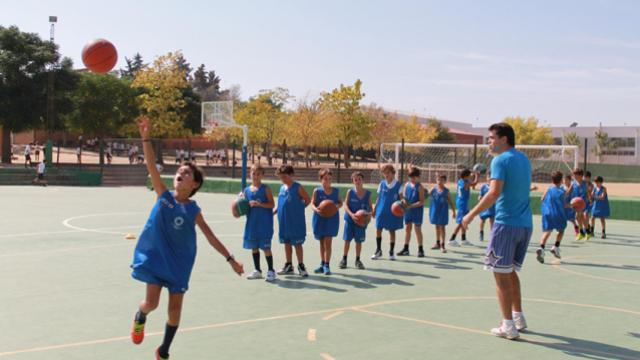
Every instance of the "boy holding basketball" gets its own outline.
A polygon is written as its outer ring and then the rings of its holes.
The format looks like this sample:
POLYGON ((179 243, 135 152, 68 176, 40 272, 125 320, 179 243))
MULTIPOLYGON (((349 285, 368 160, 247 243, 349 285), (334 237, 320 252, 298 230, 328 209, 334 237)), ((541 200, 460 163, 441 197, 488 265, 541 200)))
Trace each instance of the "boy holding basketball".
POLYGON ((545 245, 553 230, 557 230, 557 235, 555 244, 550 251, 556 258, 560 259, 560 244, 567 224, 565 207, 567 206, 566 201, 567 194, 561 187, 563 176, 562 172, 556 171, 551 174, 552 184, 545 192, 542 197, 541 206, 542 228, 543 232, 539 249, 536 250, 536 259, 542 264, 544 260, 545 245))
POLYGON ((134 252, 132 266, 132 277, 146 283, 146 295, 135 316, 131 337, 135 345, 143 342, 146 319, 149 313, 157 308, 163 286, 169 290, 168 317, 162 344, 156 351, 156 360, 169 359, 169 349, 179 325, 184 295, 187 289, 196 254, 196 224, 201 229, 209 242, 227 261, 238 275, 243 274, 243 265, 237 262, 208 226, 196 202, 190 199, 202 185, 203 175, 200 169, 189 163, 183 164, 176 173, 173 182, 175 190, 172 194, 167 189, 154 165, 155 159, 149 136, 149 118, 141 117, 138 122, 144 152, 148 160, 146 165, 151 177, 152 184, 158 196, 156 203, 140 236, 134 252))
POLYGON ((402 185, 395 177, 395 169, 392 164, 387 164, 382 167, 381 172, 384 178, 380 183, 378 190, 378 195, 373 210, 376 220, 376 250, 371 259, 375 260, 382 257, 381 242, 382 244, 382 230, 388 230, 390 237, 390 243, 389 260, 395 260, 394 248, 395 244, 395 231, 403 228, 403 217, 392 214, 391 207, 394 202, 402 199, 402 185))
POLYGON ((319 179, 321 182, 321 186, 315 188, 312 194, 311 207, 314 212, 312 218, 312 226, 315 239, 319 241, 321 265, 313 271, 317 274, 331 275, 330 264, 329 266, 332 250, 332 238, 337 236, 339 228, 339 211, 329 217, 324 217, 320 208, 317 207, 324 201, 328 200, 334 203, 337 208, 342 207, 342 201, 339 195, 339 190, 331 186, 332 178, 332 173, 330 169, 324 168, 319 171, 319 179))
POLYGON ((445 186, 447 178, 443 173, 442 175, 437 175, 437 186, 432 189, 430 194, 431 196, 429 215, 430 223, 436 227, 436 244, 430 249, 435 250, 439 249, 444 253, 446 253, 445 241, 446 237, 446 228, 449 220, 448 215, 449 207, 451 207, 452 213, 452 217, 456 219, 456 209, 454 204, 451 199, 449 189, 445 186))
POLYGON ((449 241, 449 245, 456 247, 460 246, 456 239, 457 234, 460 230, 462 232, 461 239, 461 245, 471 245, 473 244, 466 239, 466 229, 461 224, 462 220, 469 210, 470 189, 475 187, 478 182, 478 173, 474 171, 473 174, 473 180, 470 180, 472 173, 470 169, 464 169, 460 174, 460 178, 457 185, 456 204, 456 208, 458 209, 456 221, 457 225, 449 241))
POLYGON ((262 272, 260 262, 260 250, 263 250, 268 268, 266 281, 271 282, 276 280, 276 274, 273 267, 273 256, 271 250, 271 243, 273 235, 273 209, 275 205, 274 199, 270 187, 262 183, 264 173, 264 169, 259 164, 254 164, 250 171, 252 184, 244 189, 242 195, 249 203, 249 210, 247 214, 244 233, 243 248, 252 250, 252 255, 254 266, 254 270, 247 278, 251 280, 262 278, 262 272))
POLYGON ((606 218, 610 216, 610 209, 608 200, 607 189, 603 185, 603 176, 597 176, 595 180, 595 186, 592 193, 593 204, 592 207, 591 230, 593 234, 593 232, 596 218, 599 218, 601 223, 602 229, 602 239, 606 239, 606 218))
MULTIPOLYGON (((572 199, 577 197, 582 199, 586 205, 588 204, 587 187, 587 183, 583 180, 584 172, 582 169, 576 168, 573 172, 574 180, 572 183, 569 191, 572 199)), ((579 210, 574 208, 576 216, 576 220, 580 229, 576 240, 585 240, 590 237, 589 232, 589 224, 586 222, 587 216, 584 209, 579 210)))
POLYGON ((585 171, 584 177, 584 181, 587 185, 587 198, 588 202, 585 202, 586 207, 585 208, 585 220, 589 230, 588 235, 593 238, 593 229, 592 222, 590 221, 593 203, 594 203, 593 196, 594 185, 591 179, 592 175, 590 171, 585 171))
POLYGON ((354 185, 354 188, 348 190, 345 198, 344 207, 344 216, 345 224, 343 238, 344 242, 343 257, 339 264, 339 268, 343 269, 347 267, 347 258, 350 246, 352 240, 355 241, 356 253, 355 265, 357 269, 364 270, 365 268, 361 260, 362 243, 365 241, 366 229, 370 219, 372 206, 371 192, 363 188, 364 176, 362 172, 357 171, 352 174, 351 178, 354 185))
MULTIPOLYGON (((493 227, 495 219, 495 204, 479 214, 480 220, 480 227, 479 240, 484 242, 484 229, 487 218, 489 220, 490 224, 489 228, 491 229, 493 227)), ((482 185, 480 191, 478 198, 479 201, 487 194, 490 188, 489 182, 490 180, 490 171, 487 171, 486 174, 487 183, 482 185)))
MULTIPOLYGON (((572 175, 567 173, 564 177, 564 181, 561 187, 565 192, 566 196, 565 197, 565 203, 570 205, 571 197, 571 192, 570 192, 572 181, 572 175)), ((579 233, 580 228, 578 226, 576 222, 576 216, 575 212, 571 206, 565 206, 565 213, 567 221, 571 222, 574 228, 575 233, 576 237, 579 233)))
POLYGON ((418 257, 425 257, 423 245, 423 235, 421 226, 423 221, 424 213, 425 193, 425 189, 420 182, 420 169, 412 165, 409 170, 409 180, 404 186, 404 190, 403 194, 405 203, 407 208, 404 215, 405 229, 405 241, 403 249, 396 255, 401 256, 406 256, 410 255, 409 248, 412 228, 414 226, 418 244, 418 257))
POLYGON ((303 261, 303 244, 306 238, 306 230, 305 209, 311 201, 306 191, 299 183, 294 181, 294 169, 291 165, 283 164, 278 169, 276 173, 283 184, 280 189, 278 199, 277 209, 274 211, 277 215, 279 226, 279 242, 285 246, 285 251, 286 261, 283 267, 278 273, 280 275, 289 275, 294 273, 294 269, 292 263, 292 256, 294 247, 298 261, 298 269, 300 276, 307 277, 308 273, 303 261))

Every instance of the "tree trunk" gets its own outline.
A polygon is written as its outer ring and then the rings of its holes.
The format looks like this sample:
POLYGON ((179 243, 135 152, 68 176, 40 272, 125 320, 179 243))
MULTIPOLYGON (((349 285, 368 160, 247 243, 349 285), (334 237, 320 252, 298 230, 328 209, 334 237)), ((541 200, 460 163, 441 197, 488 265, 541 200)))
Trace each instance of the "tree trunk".
POLYGON ((305 164, 307 168, 311 167, 311 147, 308 145, 306 145, 305 148, 305 164))
POLYGON ((1 148, 2 156, 2 163, 9 164, 11 163, 11 131, 5 127, 2 127, 2 150, 1 148))
POLYGON ((345 145, 344 148, 344 164, 345 168, 349 168, 350 166, 350 145, 345 145))
POLYGON ((269 167, 273 165, 272 157, 271 156, 271 152, 270 145, 267 141, 267 143, 265 143, 265 151, 267 158, 269 167))

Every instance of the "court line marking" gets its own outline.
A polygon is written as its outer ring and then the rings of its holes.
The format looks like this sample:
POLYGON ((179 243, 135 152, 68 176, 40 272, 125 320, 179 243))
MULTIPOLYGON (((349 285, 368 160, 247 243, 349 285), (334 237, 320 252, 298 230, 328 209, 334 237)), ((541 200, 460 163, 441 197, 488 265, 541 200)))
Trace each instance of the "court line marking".
MULTIPOLYGON (((618 279, 594 275, 566 268, 562 266, 562 260, 580 259, 584 259, 604 257, 610 257, 633 258, 637 258, 640 256, 628 255, 618 255, 610 254, 608 255, 584 255, 567 257, 563 259, 562 258, 560 263, 556 263, 550 264, 552 268, 558 270, 571 274, 588 278, 599 280, 609 281, 619 283, 635 285, 640 285, 640 282, 629 280, 618 279)), ((598 264, 608 265, 610 264, 593 262, 593 264, 599 265, 598 264)))
MULTIPOLYGON (((482 300, 496 300, 496 297, 484 296, 452 296, 450 297, 428 297, 390 300, 359 305, 341 307, 337 308, 271 316, 267 317, 217 323, 210 324, 179 329, 178 332, 183 333, 231 326, 302 317, 352 310, 362 312, 376 312, 374 311, 365 309, 372 307, 413 302, 434 301, 482 300)), ((122 336, 109 338, 39 347, 30 348, 10 351, 0 353, 0 357, 28 353, 40 352, 54 350, 98 344, 129 340, 130 336, 122 336)), ((604 306, 568 302, 556 300, 538 299, 533 299, 523 298, 522 301, 540 302, 544 303, 565 305, 631 314, 640 316, 640 311, 635 311, 626 309, 604 306)), ((491 335, 486 331, 484 331, 447 324, 432 322, 426 320, 414 319, 409 321, 419 320, 420 322, 444 325, 448 328, 464 331, 479 332, 485 335, 491 335)), ((145 336, 150 337, 163 335, 163 331, 146 333, 145 336)), ((573 347, 550 343, 559 347, 563 347, 576 350, 585 350, 585 348, 573 347)), ((606 354, 610 356, 625 356, 618 354, 606 354)), ((403 317, 399 315, 387 314, 388 315, 403 317)), ((589 349, 587 350, 595 352, 595 350, 589 349)), ((528 342, 536 343, 533 340, 528 342)))
POLYGON ((310 342, 316 342, 316 329, 310 328, 307 333, 307 340, 310 342))
POLYGON ((326 353, 321 353, 320 356, 321 356, 323 360, 335 360, 330 354, 326 353))
POLYGON ((338 311, 323 317, 322 321, 323 320, 329 320, 340 315, 344 313, 344 311, 338 311))

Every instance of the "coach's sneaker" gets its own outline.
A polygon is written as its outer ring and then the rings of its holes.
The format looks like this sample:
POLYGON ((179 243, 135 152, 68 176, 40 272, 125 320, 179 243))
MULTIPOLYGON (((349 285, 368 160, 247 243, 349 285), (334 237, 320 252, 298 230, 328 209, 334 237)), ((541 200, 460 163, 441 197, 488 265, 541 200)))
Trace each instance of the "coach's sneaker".
POLYGON ((392 261, 395 261, 396 259, 396 257, 393 252, 390 252, 389 255, 388 259, 392 261))
POLYGON ((538 248, 536 251, 536 258, 539 263, 544 264, 544 249, 542 248, 538 248))
POLYGON ((457 240, 450 240, 448 243, 449 246, 452 247, 459 247, 461 246, 458 242, 457 240))
POLYGON ((255 269, 252 273, 247 276, 247 279, 252 280, 258 279, 262 279, 262 273, 260 271, 256 270, 255 269))
POLYGON ((409 256, 410 254, 408 247, 404 247, 401 251, 397 253, 397 256, 409 256))
POLYGON ((474 244, 469 241, 465 239, 464 238, 461 242, 461 245, 470 246, 474 246, 472 245, 474 244))
POLYGON ((278 271, 278 275, 289 275, 294 273, 294 269, 291 263, 286 263, 280 271, 278 271))
POLYGON ((265 281, 270 282, 274 282, 276 279, 276 272, 273 270, 268 270, 265 281))
POLYGON ((491 334, 495 336, 504 338, 512 340, 519 338, 519 333, 513 321, 510 321, 510 324, 507 324, 507 321, 503 321, 499 327, 491 329, 491 334))
POLYGON ((324 263, 322 262, 319 266, 318 268, 314 269, 314 273, 316 274, 320 274, 323 273, 324 269, 324 263))
POLYGON ((554 245, 550 251, 556 258, 561 259, 560 250, 560 248, 555 246, 554 245))
POLYGON ((381 250, 377 250, 371 257, 372 260, 376 260, 381 258, 382 256, 382 252, 381 250))
POLYGON ((304 277, 308 277, 308 273, 304 264, 302 263, 301 262, 298 266, 298 269, 300 276, 304 277))
POLYGON ((137 321, 134 320, 132 328, 131 337, 133 343, 137 345, 142 343, 144 338, 144 332, 145 324, 142 324, 137 321))
POLYGON ((159 347, 156 351, 156 360, 168 360, 169 358, 168 354, 166 357, 161 356, 159 351, 160 349, 159 347))
POLYGON ((522 331, 526 329, 527 327, 527 323, 523 313, 514 313, 516 312, 512 313, 515 326, 518 331, 522 331))
POLYGON ((360 259, 356 259, 355 263, 355 267, 360 270, 365 270, 365 268, 361 260, 360 259))
POLYGON ((344 269, 347 268, 347 263, 346 258, 343 258, 339 263, 339 267, 340 269, 344 269))

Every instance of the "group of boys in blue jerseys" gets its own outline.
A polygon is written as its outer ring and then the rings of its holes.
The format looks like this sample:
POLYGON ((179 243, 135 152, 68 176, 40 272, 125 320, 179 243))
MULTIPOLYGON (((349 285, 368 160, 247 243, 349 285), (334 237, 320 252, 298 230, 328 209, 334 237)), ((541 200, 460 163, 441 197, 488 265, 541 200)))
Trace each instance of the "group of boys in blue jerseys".
MULTIPOLYGON (((422 226, 426 201, 430 195, 429 220, 436 230, 436 243, 431 249, 445 251, 445 229, 449 221, 449 210, 458 225, 448 244, 460 247, 455 235, 462 232, 462 244, 471 245, 466 238, 466 229, 475 216, 481 217, 480 240, 484 238, 484 223, 488 218, 492 227, 484 265, 494 271, 501 309, 504 317, 500 327, 491 330, 494 335, 513 339, 519 336, 518 331, 527 327, 521 307, 519 281, 515 271, 521 269, 531 234, 531 214, 529 203, 531 168, 526 156, 514 149, 516 135, 508 124, 495 124, 490 128, 489 147, 496 156, 492 162, 488 183, 481 186, 478 205, 469 210, 470 189, 478 184, 479 173, 465 170, 459 176, 455 205, 446 186, 447 177, 441 174, 436 177, 436 185, 429 191, 420 182, 420 170, 414 166, 408 170, 409 181, 402 185, 395 177, 395 168, 389 164, 383 166, 381 172, 384 178, 378 188, 376 202, 372 205, 372 193, 363 187, 364 175, 356 170, 351 177, 353 187, 348 190, 343 201, 337 188, 332 187, 332 170, 322 169, 319 173, 320 185, 309 195, 301 184, 294 180, 294 168, 290 165, 281 165, 276 172, 282 182, 276 202, 269 186, 263 184, 264 170, 259 164, 251 168, 251 185, 242 190, 241 196, 249 203, 242 246, 252 251, 255 270, 249 275, 249 279, 261 279, 260 250, 264 253, 268 267, 266 281, 276 280, 271 244, 274 233, 274 214, 278 220, 278 239, 285 249, 285 263, 278 275, 294 274, 293 253, 295 249, 298 273, 303 277, 309 276, 304 261, 303 245, 307 235, 305 208, 311 205, 313 234, 319 245, 321 262, 314 273, 331 275, 332 239, 339 234, 340 212, 324 213, 321 204, 328 200, 344 212, 343 251, 339 267, 345 269, 351 244, 355 242, 355 269, 365 269, 361 256, 362 245, 365 240, 368 223, 375 215, 376 249, 371 259, 382 258, 382 232, 387 229, 390 239, 389 260, 395 260, 395 232, 405 227, 405 243, 398 256, 408 256, 412 231, 417 235, 418 257, 424 257, 422 226), (396 201, 402 202, 403 216, 396 215, 392 209, 396 201)), ((169 192, 155 166, 155 157, 149 136, 150 121, 142 116, 138 122, 145 157, 153 188, 158 197, 135 247, 132 265, 132 277, 146 284, 146 294, 135 315, 131 332, 131 340, 137 345, 143 341, 147 315, 158 307, 162 287, 169 290, 168 316, 162 343, 155 352, 156 360, 168 359, 170 347, 178 328, 184 295, 187 290, 196 254, 196 224, 211 245, 225 258, 234 272, 240 275, 244 272, 243 264, 237 262, 208 226, 197 203, 190 199, 202 186, 204 175, 196 165, 186 162, 179 167, 173 179, 174 192, 169 192)), ((542 219, 543 235, 537 259, 543 261, 545 244, 552 230, 558 231, 558 238, 551 252, 560 258, 559 246, 567 221, 574 221, 578 239, 592 237, 595 218, 601 219, 603 239, 605 235, 605 218, 609 216, 607 193, 602 177, 596 177, 594 186, 581 170, 577 169, 573 173, 575 180, 564 176, 558 172, 552 174, 553 185, 544 193, 542 201, 542 219), (574 211, 569 201, 576 197, 582 198, 587 206, 585 210, 574 211)))
POLYGON ((595 224, 595 219, 599 218, 601 223, 601 238, 606 239, 606 219, 610 214, 607 191, 603 184, 604 180, 602 176, 597 176, 593 184, 591 180, 591 172, 580 169, 574 169, 572 178, 571 174, 564 175, 558 171, 551 173, 552 185, 546 190, 542 197, 541 207, 542 227, 543 233, 541 239, 540 246, 536 251, 536 256, 539 263, 544 263, 545 249, 546 243, 552 231, 557 231, 556 242, 550 251, 556 258, 561 259, 560 246, 568 221, 573 224, 577 241, 586 240, 594 236, 595 224), (576 198, 580 198, 585 205, 584 209, 574 207, 570 202, 576 198))

